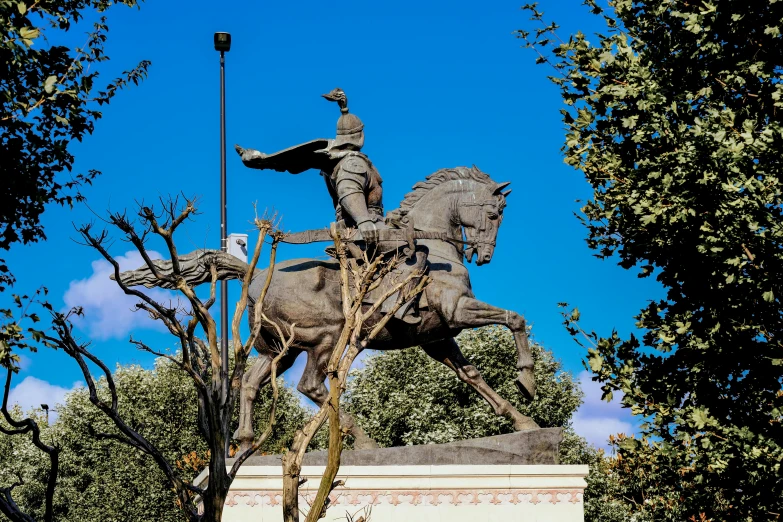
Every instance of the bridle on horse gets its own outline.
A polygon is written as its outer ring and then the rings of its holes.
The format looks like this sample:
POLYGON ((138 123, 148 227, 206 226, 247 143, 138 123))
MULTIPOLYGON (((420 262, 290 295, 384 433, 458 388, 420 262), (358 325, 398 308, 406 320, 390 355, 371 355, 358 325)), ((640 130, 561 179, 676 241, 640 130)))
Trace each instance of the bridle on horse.
MULTIPOLYGON (((478 246, 485 245, 496 247, 496 234, 493 235, 490 241, 488 231, 492 228, 489 224, 490 219, 486 212, 480 211, 481 217, 481 226, 477 228, 477 237, 466 241, 461 241, 462 244, 466 244, 468 248, 475 250, 478 246)), ((483 200, 485 201, 462 202, 458 204, 463 207, 479 207, 483 210, 484 207, 489 206, 497 207, 497 212, 499 221, 498 226, 502 220, 502 210, 504 205, 498 204, 498 200, 483 200)))

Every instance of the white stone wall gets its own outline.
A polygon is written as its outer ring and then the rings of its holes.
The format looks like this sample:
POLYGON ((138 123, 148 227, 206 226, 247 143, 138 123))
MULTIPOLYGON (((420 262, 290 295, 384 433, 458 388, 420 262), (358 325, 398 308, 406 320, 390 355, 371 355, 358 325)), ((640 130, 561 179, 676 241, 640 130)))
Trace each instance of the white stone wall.
MULTIPOLYGON (((588 466, 504 465, 474 466, 470 465, 436 466, 342 466, 337 477, 347 483, 332 493, 326 521, 345 521, 348 513, 355 518, 370 511, 369 522, 507 522, 511 521, 538 522, 583 522, 583 493, 588 466)), ((282 521, 281 496, 281 466, 243 466, 232 486, 224 512, 225 522, 282 521)), ((300 510, 305 514, 315 494, 324 468, 320 466, 305 466, 301 475, 309 479, 300 490, 300 510)))

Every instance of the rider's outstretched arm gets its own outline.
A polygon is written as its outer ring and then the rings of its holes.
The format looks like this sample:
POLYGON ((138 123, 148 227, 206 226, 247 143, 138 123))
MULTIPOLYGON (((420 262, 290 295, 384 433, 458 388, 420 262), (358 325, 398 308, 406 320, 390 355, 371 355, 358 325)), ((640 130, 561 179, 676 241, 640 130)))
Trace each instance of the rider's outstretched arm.
POLYGON ((261 166, 263 161, 267 156, 262 152, 252 149, 244 149, 236 143, 235 149, 240 156, 244 165, 250 168, 258 168, 262 169, 267 167, 261 166))
POLYGON ((274 170, 280 172, 284 171, 293 174, 298 174, 310 169, 322 170, 329 167, 332 162, 325 151, 330 142, 324 139, 317 139, 271 154, 266 154, 254 149, 247 149, 235 144, 235 149, 239 155, 244 165, 250 168, 265 170, 274 170))

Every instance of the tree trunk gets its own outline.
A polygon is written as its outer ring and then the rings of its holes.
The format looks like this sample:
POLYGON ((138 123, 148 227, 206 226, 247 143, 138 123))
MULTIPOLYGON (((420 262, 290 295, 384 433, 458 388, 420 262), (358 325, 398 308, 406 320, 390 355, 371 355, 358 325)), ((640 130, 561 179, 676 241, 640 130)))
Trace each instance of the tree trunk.
POLYGON ((322 477, 318 492, 305 522, 315 522, 321 518, 327 507, 328 496, 335 487, 334 480, 339 469, 344 435, 341 428, 339 416, 340 406, 340 397, 342 392, 341 379, 334 375, 335 371, 330 377, 329 412, 329 434, 327 466, 322 477))

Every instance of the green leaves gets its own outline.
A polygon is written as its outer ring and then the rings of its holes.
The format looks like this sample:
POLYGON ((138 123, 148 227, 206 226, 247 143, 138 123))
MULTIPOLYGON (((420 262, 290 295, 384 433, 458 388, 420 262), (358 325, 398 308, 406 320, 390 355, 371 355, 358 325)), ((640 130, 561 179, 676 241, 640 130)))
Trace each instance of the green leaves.
MULTIPOLYGON (((587 364, 607 390, 623 390, 625 404, 645 419, 644 441, 619 443, 617 473, 630 509, 639 520, 764 520, 783 509, 783 482, 778 464, 783 458, 783 366, 774 363, 783 359, 783 311, 779 297, 783 291, 783 151, 783 70, 780 66, 783 48, 779 22, 783 19, 783 2, 733 3, 692 3, 661 0, 617 0, 602 35, 591 36, 591 47, 580 33, 555 46, 546 40, 558 40, 537 15, 544 28, 519 35, 568 81, 555 82, 563 100, 565 162, 581 171, 594 193, 582 209, 588 244, 600 258, 612 258, 625 269, 640 267, 641 275, 655 274, 667 297, 641 310, 636 317, 641 339, 620 339, 616 333, 589 336, 587 364)), ((585 337, 568 316, 565 325, 580 345, 585 337)))
POLYGON ((0 313, 3 319, 0 323, 0 368, 18 372, 20 359, 16 351, 24 349, 33 352, 37 351, 37 344, 48 346, 44 332, 29 327, 25 329, 27 324, 40 322, 40 317, 30 307, 39 306, 47 310, 52 310, 50 303, 39 300, 48 294, 46 287, 41 287, 30 296, 16 294, 12 296, 15 309, 0 309, 0 313))
POLYGON ((691 411, 690 417, 697 429, 703 429, 707 425, 710 420, 708 414, 708 410, 704 408, 698 408, 691 411))
MULTIPOLYGON (((46 441, 56 440, 61 447, 60 470, 55 499, 55 519, 59 522, 152 521, 161 522, 179 522, 183 520, 167 481, 151 458, 132 448, 112 440, 97 439, 89 433, 113 433, 115 428, 112 422, 90 403, 86 389, 78 388, 57 407, 57 420, 43 432, 42 437, 46 441)), ((200 436, 197 421, 198 400, 191 379, 171 362, 159 359, 152 370, 135 365, 118 366, 113 373, 119 397, 119 408, 124 418, 140 429, 189 480, 202 470, 201 463, 189 464, 192 452, 203 457, 207 448, 200 436)), ((25 437, 0 435, 0 488, 18 481, 17 473, 24 478, 24 484, 13 490, 15 500, 37 520, 42 520, 41 477, 46 477, 49 465, 25 437)), ((311 412, 301 406, 299 393, 281 383, 278 407, 278 422, 275 432, 262 449, 265 453, 279 453, 281 447, 289 445, 297 428, 304 424, 311 412)), ((267 421, 271 400, 271 386, 260 391, 253 418, 259 426, 267 421)), ((99 395, 106 398, 106 381, 99 381, 99 395)), ((40 424, 44 424, 41 410, 33 412, 40 424)))
POLYGON ((604 358, 595 350, 589 350, 589 354, 588 359, 590 369, 597 373, 602 369, 604 362, 604 358))
POLYGON ((29 47, 33 44, 33 40, 40 36, 40 30, 36 28, 28 27, 24 27, 20 29, 18 34, 25 46, 29 47))
POLYGON ((631 437, 621 439, 619 443, 619 447, 624 450, 631 452, 637 449, 640 445, 640 441, 635 438, 631 437))
POLYGON ((578 109, 577 112, 578 115, 575 121, 575 126, 578 128, 583 128, 587 127, 592 123, 593 119, 593 114, 586 110, 582 109, 578 109))
MULTIPOLYGON (((401 351, 384 352, 365 361, 367 367, 354 373, 345 396, 346 409, 355 415, 362 428, 383 446, 448 442, 458 440, 513 432, 513 427, 508 419, 497 416, 481 397, 470 387, 458 379, 453 371, 428 356, 420 348, 401 351)), ((462 351, 481 373, 486 382, 524 414, 532 417, 542 426, 566 426, 581 401, 581 391, 571 375, 565 372, 549 351, 531 342, 535 363, 534 369, 537 385, 537 397, 530 403, 524 402, 516 387, 516 350, 513 337, 506 328, 486 327, 475 330, 466 330, 458 338, 462 351)))
MULTIPOLYGON (((0 18, 3 22, 0 49, 6 68, 0 92, 0 132, 3 138, 0 180, 15 180, 4 184, 4 190, 0 192, 0 249, 7 249, 14 244, 34 242, 44 238, 40 217, 48 203, 69 204, 83 199, 77 188, 95 175, 71 173, 75 159, 69 149, 70 143, 92 133, 101 114, 96 108, 111 101, 117 91, 131 84, 135 85, 146 77, 149 62, 143 61, 113 81, 100 85, 96 81, 102 62, 108 59, 104 52, 108 29, 104 18, 96 22, 84 48, 70 48, 49 43, 64 40, 56 31, 67 31, 71 24, 83 18, 92 18, 115 3, 60 0, 28 3, 9 0, 0 3, 0 18)), ((13 279, 5 265, 0 263, 0 290, 13 279)), ((136 5, 135 0, 118 2, 128 6, 136 5)))
POLYGON ((51 94, 54 90, 54 87, 57 81, 57 77, 55 76, 49 76, 44 83, 44 89, 47 94, 51 94))

